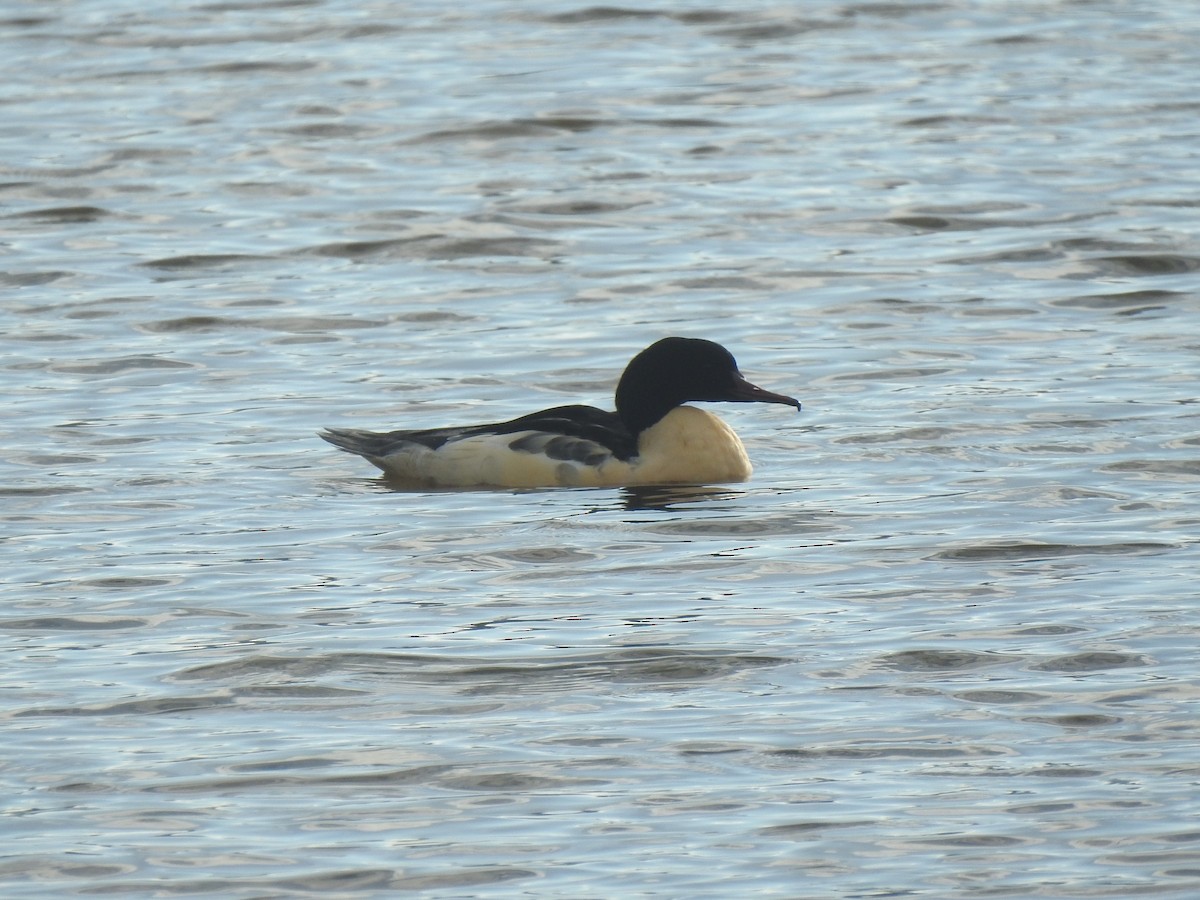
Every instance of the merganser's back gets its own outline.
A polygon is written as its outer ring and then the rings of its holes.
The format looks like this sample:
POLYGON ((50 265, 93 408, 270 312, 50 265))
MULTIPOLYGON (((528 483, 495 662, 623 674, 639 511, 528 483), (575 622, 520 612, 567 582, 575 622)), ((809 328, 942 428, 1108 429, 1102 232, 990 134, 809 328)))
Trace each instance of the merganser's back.
POLYGON ((753 470, 740 440, 727 423, 707 411, 684 405, 688 401, 766 402, 802 407, 798 400, 754 386, 742 376, 731 353, 720 345, 707 340, 673 337, 660 340, 634 357, 621 377, 616 393, 616 413, 581 405, 560 406, 496 424, 381 433, 351 429, 329 429, 320 436, 342 449, 365 457, 391 478, 416 485, 447 487, 495 486, 500 487, 599 486, 681 483, 704 484, 747 480, 753 470))

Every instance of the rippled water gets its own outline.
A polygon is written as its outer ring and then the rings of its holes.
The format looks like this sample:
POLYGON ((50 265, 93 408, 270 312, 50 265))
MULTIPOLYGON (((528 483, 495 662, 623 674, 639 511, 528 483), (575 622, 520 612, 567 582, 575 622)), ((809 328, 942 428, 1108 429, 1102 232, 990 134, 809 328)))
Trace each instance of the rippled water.
POLYGON ((3 896, 666 896, 1193 897, 1200 889, 1196 572, 1200 472, 1196 96, 1200 16, 1189 4, 978 2, 592 6, 564 3, 168 3, 0 4, 0 292, 7 325, 0 337, 4 678, 3 896), (667 490, 397 492, 313 436, 320 426, 419 427, 496 420, 565 401, 604 404, 631 353, 672 332, 724 341, 756 383, 800 397, 805 409, 723 407, 757 464, 749 484, 667 490))

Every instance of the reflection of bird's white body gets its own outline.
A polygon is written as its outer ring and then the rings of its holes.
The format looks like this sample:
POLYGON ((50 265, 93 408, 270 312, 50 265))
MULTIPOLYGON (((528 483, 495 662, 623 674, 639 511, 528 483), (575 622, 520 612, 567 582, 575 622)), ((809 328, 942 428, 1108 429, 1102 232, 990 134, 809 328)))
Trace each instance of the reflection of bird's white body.
POLYGON ((664 338, 632 358, 616 390, 616 413, 581 405, 559 406, 500 423, 460 427, 376 432, 353 429, 329 429, 321 436, 342 449, 364 457, 393 478, 416 485, 450 487, 488 486, 509 487, 596 486, 723 483, 746 480, 753 470, 741 441, 728 425, 712 413, 684 404, 689 401, 764 402, 800 407, 798 400, 754 386, 741 375, 731 354, 718 344, 700 339, 664 338))
POLYGON ((627 461, 618 458, 597 442, 585 459, 555 459, 543 450, 559 436, 548 432, 527 431, 502 434, 468 435, 456 440, 451 438, 435 450, 415 442, 403 443, 385 455, 367 458, 394 479, 430 485, 449 486, 501 485, 509 487, 639 485, 673 483, 717 483, 745 481, 753 470, 741 441, 731 427, 715 415, 693 406, 677 407, 638 436, 638 455, 627 461))

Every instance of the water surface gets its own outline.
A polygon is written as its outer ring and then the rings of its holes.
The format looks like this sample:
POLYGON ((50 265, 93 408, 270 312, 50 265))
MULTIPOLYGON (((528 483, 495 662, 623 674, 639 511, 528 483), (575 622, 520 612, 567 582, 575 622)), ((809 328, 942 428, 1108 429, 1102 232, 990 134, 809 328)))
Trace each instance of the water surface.
POLYGON ((1197 891, 1197 554, 1200 420, 1197 415, 1197 72, 1200 16, 1187 6, 1120 2, 591 6, 565 3, 169 3, 1 4, 0 230, 3 580, 0 627, 6 637, 4 896, 667 896, 1193 897, 1197 891), (666 333, 723 341, 755 383, 802 398, 805 408, 723 406, 757 465, 750 483, 683 489, 399 492, 313 436, 319 427, 423 427, 496 420, 567 401, 605 404, 627 358, 666 333))

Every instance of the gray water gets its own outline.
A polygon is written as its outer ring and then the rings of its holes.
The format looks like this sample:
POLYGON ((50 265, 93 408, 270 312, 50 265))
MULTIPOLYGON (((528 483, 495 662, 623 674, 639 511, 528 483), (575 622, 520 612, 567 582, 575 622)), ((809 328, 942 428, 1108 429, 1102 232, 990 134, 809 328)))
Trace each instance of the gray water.
POLYGON ((1200 890, 1198 621, 1200 261, 1200 9, 1152 2, 650 3, 621 7, 563 3, 0 2, 0 348, 4 675, 0 892, 6 897, 122 896, 323 897, 1194 897, 1200 890), (741 433, 757 468, 748 484, 672 490, 398 492, 314 436, 319 427, 411 428, 493 421, 564 402, 604 404, 630 355, 667 333, 720 339, 755 383, 802 398, 805 408, 714 406, 741 433))

